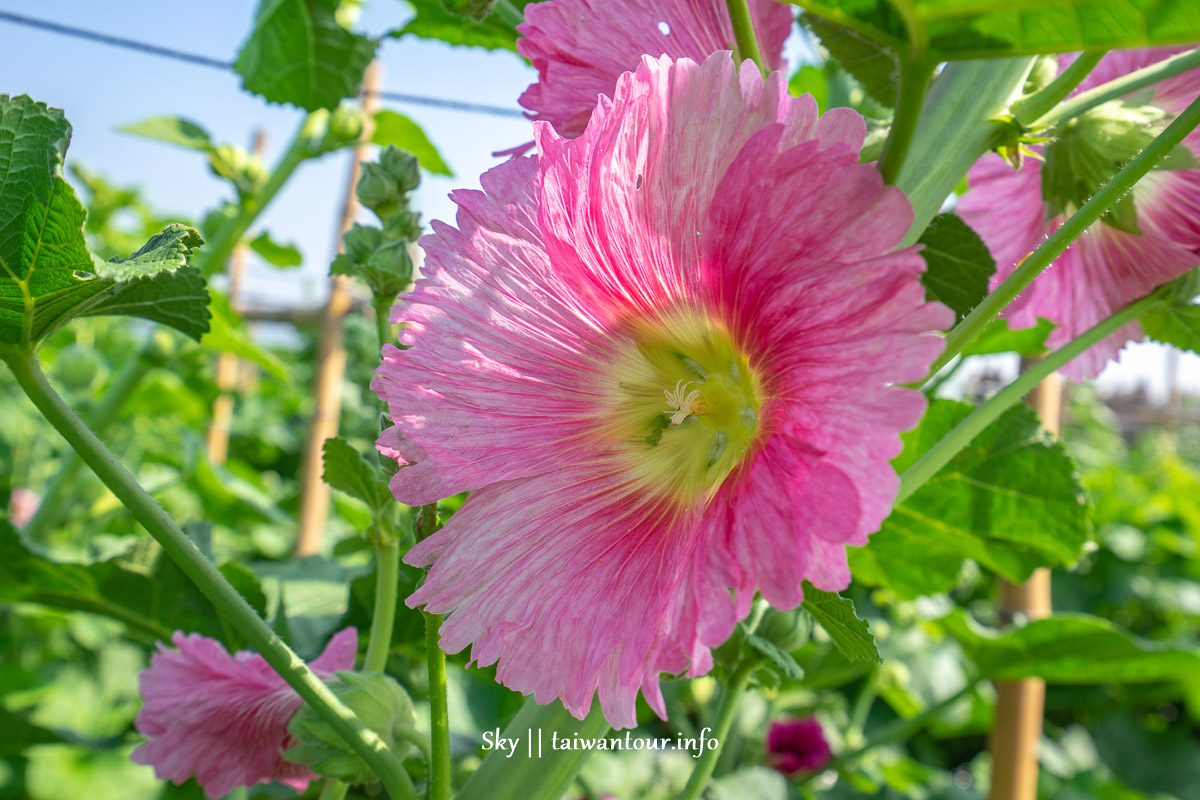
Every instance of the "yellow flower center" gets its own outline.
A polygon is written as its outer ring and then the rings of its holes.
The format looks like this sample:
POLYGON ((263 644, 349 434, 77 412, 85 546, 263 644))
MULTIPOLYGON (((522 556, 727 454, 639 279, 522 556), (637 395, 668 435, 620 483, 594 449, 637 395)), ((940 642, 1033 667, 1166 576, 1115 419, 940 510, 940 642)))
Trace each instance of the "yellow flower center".
POLYGON ((631 322, 621 338, 615 364, 599 394, 606 399, 599 415, 602 433, 636 482, 643 488, 685 503, 712 496, 731 472, 742 462, 757 438, 760 428, 759 412, 764 399, 761 382, 725 327, 694 310, 678 310, 658 317, 631 322))

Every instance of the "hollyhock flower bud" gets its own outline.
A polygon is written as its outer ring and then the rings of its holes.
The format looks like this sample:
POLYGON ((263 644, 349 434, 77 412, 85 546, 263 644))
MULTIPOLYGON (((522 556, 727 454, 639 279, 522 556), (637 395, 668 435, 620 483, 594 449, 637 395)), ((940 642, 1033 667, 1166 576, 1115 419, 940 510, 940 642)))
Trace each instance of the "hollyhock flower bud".
MULTIPOLYGON (((722 0, 552 0, 526 6, 526 22, 517 28, 522 35, 516 49, 538 69, 538 80, 523 93, 519 101, 531 119, 549 121, 564 138, 581 135, 599 95, 611 96, 620 74, 635 69, 643 55, 685 57, 701 62, 715 51, 737 49, 727 6, 722 0)), ((783 68, 782 50, 794 20, 789 6, 772 0, 750 0, 749 7, 765 64, 771 70, 783 68)), ((522 152, 526 146, 509 152, 522 152)))
POLYGON ((803 719, 778 720, 770 724, 766 740, 766 763, 781 773, 790 776, 806 772, 813 772, 823 769, 831 759, 831 749, 825 738, 820 724, 815 717, 810 716, 803 719))
MULTIPOLYGON (((1044 271, 1004 312, 1012 328, 1034 327, 1042 317, 1057 325, 1047 339, 1047 346, 1057 349, 1133 301, 1200 265, 1200 132, 1193 131, 1099 221, 1094 224, 1044 271)), ((968 189, 958 204, 957 213, 983 238, 996 261, 993 289, 1200 93, 1199 67, 1160 82, 1152 90, 1099 106, 1057 128, 1053 142, 1031 148, 1045 159, 1025 158, 1017 171, 997 155, 984 156, 968 173, 968 189)), ((1075 92, 1086 90, 1172 55, 1175 49, 1118 50, 1106 55, 1075 92)), ((1123 327, 1069 363, 1062 372, 1076 380, 1096 375, 1127 341, 1143 337, 1136 321, 1123 327)), ((1070 61, 1060 57, 1060 68, 1070 61)))
MULTIPOLYGON (((284 760, 283 751, 298 743, 286 726, 304 701, 258 654, 243 650, 231 656, 220 642, 200 635, 177 632, 172 636, 175 651, 160 644, 148 668, 139 675, 139 689, 145 704, 135 720, 135 727, 150 740, 133 751, 131 758, 135 763, 152 766, 158 779, 181 784, 194 776, 209 799, 223 796, 235 788, 276 781, 302 791, 315 776, 307 767, 284 760)), ((326 679, 336 671, 353 668, 357 650, 357 630, 348 628, 334 635, 323 653, 309 665, 318 676, 326 679)))
POLYGON ((483 192, 456 191, 458 229, 437 221, 424 239, 424 276, 393 310, 406 350, 386 345, 373 387, 386 401, 395 426, 383 433, 378 448, 404 464, 390 484, 403 503, 420 506, 469 489, 471 494, 443 527, 411 548, 404 560, 431 570, 407 604, 445 615, 440 645, 451 654, 471 645, 473 660, 496 667, 499 681, 546 704, 557 697, 581 719, 596 695, 613 727, 633 727, 637 691, 665 718, 659 673, 704 674, 713 665, 711 652, 747 614, 756 591, 777 608, 793 608, 802 601, 802 580, 829 591, 847 586, 846 544, 862 545, 889 512, 899 480, 889 462, 900 450, 899 434, 919 421, 926 398, 899 385, 922 378, 943 345, 934 332, 953 322, 949 308, 923 300, 923 259, 912 249, 895 250, 912 223, 912 209, 902 191, 885 185, 874 165, 858 163, 866 125, 852 109, 819 114, 811 96, 791 98, 781 72, 768 76, 724 51, 703 61, 647 58, 598 103, 582 136, 566 139, 546 123, 535 123, 539 158, 515 158, 482 175, 483 192))
POLYGON ((9 520, 14 527, 21 528, 25 526, 32 520, 40 506, 41 498, 38 494, 26 488, 20 487, 12 490, 9 499, 9 520))

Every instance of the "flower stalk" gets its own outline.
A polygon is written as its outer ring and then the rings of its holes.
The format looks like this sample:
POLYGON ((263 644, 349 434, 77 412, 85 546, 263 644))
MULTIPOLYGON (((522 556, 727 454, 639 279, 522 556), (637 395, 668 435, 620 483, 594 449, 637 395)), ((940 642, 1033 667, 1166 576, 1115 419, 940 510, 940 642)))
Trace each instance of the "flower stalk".
POLYGON ((430 736, 431 746, 430 773, 428 793, 429 800, 449 800, 451 793, 451 761, 445 653, 440 648, 440 616, 423 611, 426 629, 427 664, 429 679, 430 713, 431 731, 430 736))
POLYGON ((1098 324, 1033 366, 965 418, 900 476, 900 486, 893 505, 898 505, 931 478, 993 421, 1009 408, 1017 403, 1047 376, 1119 328, 1165 302, 1158 291, 1131 304, 1098 324))
POLYGON ((737 708, 754 674, 761 665, 761 660, 756 657, 746 657, 735 671, 724 691, 713 727, 712 737, 718 742, 717 746, 706 750, 700 757, 685 787, 677 800, 699 800, 707 785, 721 752, 721 748, 728 736, 737 708))
POLYGON ((393 800, 414 800, 415 792, 405 770, 378 735, 365 726, 255 612, 186 535, 51 387, 30 349, 12 350, 6 348, 2 354, 16 379, 31 401, 162 547, 222 615, 268 663, 320 715, 376 773, 393 800))
POLYGON ((727 6, 735 37, 739 58, 752 60, 765 76, 766 71, 754 28, 747 0, 726 0, 727 6))
POLYGON ((1110 101, 1118 99, 1194 68, 1200 67, 1200 47, 1176 55, 1127 74, 1075 96, 1044 112, 1027 126, 1033 129, 1049 128, 1079 116, 1091 109, 1110 101))
POLYGON ((367 672, 385 672, 392 638, 398 589, 399 557, 399 544, 390 537, 385 537, 376 529, 375 534, 376 581, 373 612, 368 647, 364 659, 363 670, 367 672))
POLYGON ((921 114, 935 64, 926 59, 916 60, 904 60, 900 64, 900 82, 893 121, 878 164, 879 169, 886 183, 895 184, 911 145, 921 114))
POLYGON ((1085 79, 1105 55, 1106 51, 1083 53, 1050 83, 1038 90, 1017 100, 1011 107, 1011 112, 1018 122, 1025 124, 1037 119, 1061 102, 1085 79))
POLYGON ((1161 133, 1067 220, 1031 254, 1023 260, 1008 277, 947 334, 945 349, 932 366, 929 375, 934 375, 957 355, 1023 290, 1081 235, 1122 197, 1189 133, 1200 123, 1200 98, 1194 101, 1161 133))

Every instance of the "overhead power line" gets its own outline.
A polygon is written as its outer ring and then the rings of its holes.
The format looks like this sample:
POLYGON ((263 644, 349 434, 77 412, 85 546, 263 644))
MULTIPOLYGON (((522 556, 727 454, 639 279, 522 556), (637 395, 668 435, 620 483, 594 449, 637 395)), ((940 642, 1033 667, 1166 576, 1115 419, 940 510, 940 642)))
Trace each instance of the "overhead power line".
MULTIPOLYGON (((43 30, 101 44, 229 72, 234 72, 233 63, 206 56, 112 35, 0 10, 0 20, 31 28, 43 30)), ((524 113, 515 109, 464 101, 387 91, 374 92, 380 98, 397 102, 471 113, 476 113, 513 118, 524 118, 524 113)))

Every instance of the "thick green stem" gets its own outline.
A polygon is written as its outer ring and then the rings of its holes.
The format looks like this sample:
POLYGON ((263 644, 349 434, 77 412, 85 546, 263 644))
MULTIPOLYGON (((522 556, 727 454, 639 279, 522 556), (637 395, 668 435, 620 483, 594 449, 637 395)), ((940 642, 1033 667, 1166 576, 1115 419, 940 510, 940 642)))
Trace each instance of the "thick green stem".
POLYGON ((1031 56, 1022 58, 957 62, 947 65, 931 86, 908 153, 894 183, 907 194, 914 208, 914 222, 902 245, 910 245, 920 237, 933 217, 975 161, 996 143, 1005 126, 1002 117, 1015 97, 1019 96, 1034 60, 1031 56))
MULTIPOLYGON (((24 531, 31 542, 41 542, 74 505, 71 498, 78 485, 77 476, 83 464, 75 450, 69 450, 62 455, 58 471, 44 492, 39 508, 24 531)), ((90 425, 102 433, 116 421, 121 408, 141 382, 152 365, 151 353, 155 346, 152 338, 135 356, 127 362, 118 374, 91 418, 90 425)))
POLYGON ((1200 123, 1200 97, 1191 103, 1171 124, 1068 219, 1012 272, 1008 277, 947 334, 945 349, 930 369, 930 375, 934 374, 957 355, 1022 291, 1064 251, 1126 193, 1189 133, 1200 123))
POLYGON ((1023 126, 1040 117, 1066 98, 1087 76, 1106 54, 1102 52, 1081 53, 1066 69, 1047 85, 1036 91, 1017 100, 1011 107, 1012 114, 1023 126))
POLYGON ((385 672, 393 633, 398 587, 399 559, 399 545, 390 537, 383 537, 376 531, 379 541, 375 544, 376 568, 376 585, 369 643, 364 659, 363 670, 367 672, 385 672))
POLYGON ((756 658, 747 658, 735 671, 724 691, 712 731, 713 746, 701 754, 685 787, 679 796, 679 800, 698 800, 702 795, 720 755, 721 747, 728 735, 738 706, 754 673, 762 663, 756 658))
POLYGON ((451 760, 445 654, 440 647, 440 616, 423 611, 426 628, 426 641, 429 688, 431 732, 430 737, 432 750, 428 794, 429 800, 449 800, 451 793, 451 760))
POLYGON ((738 52, 739 58, 752 60, 763 74, 767 74, 758 44, 747 0, 726 0, 727 9, 731 20, 738 52))
POLYGON ((267 181, 259 191, 239 203, 238 213, 221 224, 203 248, 193 259, 193 264, 206 276, 222 270, 235 249, 250 227, 302 162, 318 154, 316 145, 328 124, 328 111, 322 109, 308 114, 299 127, 288 148, 276 165, 267 181))
POLYGON ((195 584, 221 614, 292 688, 339 733, 354 751, 375 771, 393 800, 411 800, 416 796, 406 772, 378 735, 364 725, 280 638, 276 635, 164 511, 51 387, 30 351, 3 353, 19 384, 37 408, 82 457, 84 461, 132 513, 135 519, 157 540, 167 554, 195 584))
POLYGON ((373 307, 375 312, 377 332, 380 344, 380 349, 387 344, 396 344, 395 339, 390 321, 390 311, 391 303, 387 301, 380 302, 380 298, 376 297, 373 302, 373 307))
POLYGON ((318 800, 344 800, 348 790, 348 785, 340 781, 331 778, 326 780, 318 800))
POLYGON ((1005 411, 1017 403, 1043 379, 1081 353, 1124 325, 1164 302, 1157 294, 1152 294, 1128 306, 1090 329, 1037 363, 971 413, 906 470, 900 477, 900 486, 893 504, 899 504, 932 477, 985 428, 1005 411))
POLYGON ((894 185, 912 143, 928 89, 934 65, 926 60, 917 61, 903 60, 900 67, 900 83, 893 121, 878 164, 879 169, 886 183, 894 185))
POLYGON ((1151 86, 1163 80, 1200 66, 1200 47, 1174 56, 1130 73, 1082 93, 1045 112, 1028 125, 1032 129, 1047 128, 1076 117, 1097 106, 1151 86))

